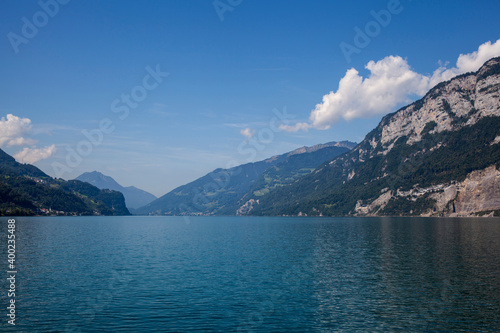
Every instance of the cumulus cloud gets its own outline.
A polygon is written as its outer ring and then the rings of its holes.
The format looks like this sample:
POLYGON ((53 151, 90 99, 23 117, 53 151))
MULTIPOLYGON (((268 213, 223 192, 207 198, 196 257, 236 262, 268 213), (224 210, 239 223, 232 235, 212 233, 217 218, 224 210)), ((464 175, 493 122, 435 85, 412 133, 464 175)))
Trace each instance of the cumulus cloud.
POLYGON ((469 72, 475 72, 488 60, 494 57, 500 56, 500 39, 493 44, 489 41, 479 46, 478 50, 468 54, 460 54, 457 60, 455 67, 448 69, 444 66, 439 67, 433 74, 430 81, 431 88, 440 82, 448 80, 457 75, 469 72))
POLYGON ((406 59, 398 56, 389 56, 376 62, 371 60, 365 67, 370 73, 366 78, 362 77, 357 70, 353 68, 349 69, 340 81, 336 92, 331 92, 323 97, 322 103, 316 105, 309 118, 309 122, 292 125, 281 125, 281 129, 291 132, 313 128, 318 129, 328 129, 333 124, 343 120, 350 120, 388 113, 399 104, 410 102, 414 96, 422 96, 431 88, 440 82, 450 79, 455 76, 466 72, 477 71, 484 62, 496 56, 500 56, 500 39, 494 43, 488 42, 481 45, 477 51, 459 56, 455 67, 449 68, 442 66, 435 70, 432 75, 423 75, 412 70, 406 59))
POLYGON ((8 116, 0 118, 0 148, 6 144, 7 146, 26 145, 32 145, 36 143, 36 141, 26 137, 31 130, 31 120, 27 118, 20 118, 11 114, 6 115, 8 116))
POLYGON ((39 149, 34 146, 38 142, 28 137, 32 131, 32 127, 31 120, 27 118, 22 118, 9 114, 5 117, 0 118, 0 149, 5 145, 8 147, 17 146, 31 146, 29 147, 25 147, 13 156, 18 162, 31 164, 44 159, 48 158, 53 155, 56 151, 55 145, 53 145, 39 149))
POLYGON ((240 134, 244 136, 245 138, 249 139, 253 137, 255 133, 255 130, 251 130, 250 128, 245 128, 240 131, 240 134))
POLYGON ((47 147, 38 149, 36 148, 32 148, 24 147, 23 150, 15 154, 14 157, 18 162, 32 164, 43 159, 49 158, 51 156, 56 152, 55 144, 47 147))

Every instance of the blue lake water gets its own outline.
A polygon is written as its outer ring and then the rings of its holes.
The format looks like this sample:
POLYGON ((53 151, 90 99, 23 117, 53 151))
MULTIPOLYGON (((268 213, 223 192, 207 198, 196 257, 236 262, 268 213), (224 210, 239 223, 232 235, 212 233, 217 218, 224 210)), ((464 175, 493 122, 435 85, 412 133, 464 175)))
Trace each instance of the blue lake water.
POLYGON ((221 217, 87 217, 17 218, 16 327, 7 324, 7 218, 0 217, 1 279, 0 331, 11 332, 395 332, 492 332, 500 330, 500 219, 354 218, 309 218, 221 217))

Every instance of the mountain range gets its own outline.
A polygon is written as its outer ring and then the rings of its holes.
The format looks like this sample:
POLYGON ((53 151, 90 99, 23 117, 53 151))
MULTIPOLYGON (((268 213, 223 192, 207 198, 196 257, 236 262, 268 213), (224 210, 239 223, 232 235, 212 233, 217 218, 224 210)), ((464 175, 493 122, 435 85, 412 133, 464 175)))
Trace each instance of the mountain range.
POLYGON ((11 156, 0 149, 0 215, 123 215, 131 215, 126 207, 124 197, 120 192, 108 190, 101 190, 87 183, 76 180, 67 181, 52 178, 33 165, 19 163, 11 156))
POLYGON ((331 142, 310 147, 303 147, 287 153, 256 162, 249 163, 228 169, 218 169, 188 184, 179 187, 147 205, 136 210, 136 214, 167 215, 235 215, 244 198, 258 197, 265 194, 274 189, 288 184, 311 172, 318 166, 324 162, 349 151, 356 143, 344 141, 342 142, 331 142))
POLYGON ((276 215, 309 216, 449 216, 500 215, 500 58, 492 58, 476 72, 463 74, 435 86, 422 98, 384 117, 375 129, 370 132, 360 144, 353 146, 331 143, 308 148, 304 147, 289 153, 230 169, 219 169, 175 190, 136 211, 141 214, 192 215, 276 215))
POLYGON ((89 183, 95 186, 100 189, 107 189, 116 191, 121 192, 124 196, 126 205, 129 210, 133 212, 137 208, 144 206, 158 198, 150 193, 133 186, 124 187, 115 181, 112 177, 108 176, 96 171, 91 172, 87 172, 82 174, 75 179, 78 180, 89 183))
POLYGON ((240 207, 239 213, 257 215, 373 216, 404 215, 437 216, 500 215, 500 58, 493 58, 485 63, 477 72, 464 74, 435 86, 421 99, 383 118, 377 127, 366 136, 364 140, 351 151, 323 164, 313 172, 286 186, 279 187, 257 200, 251 198, 240 207))
POLYGON ((125 202, 135 214, 148 215, 266 215, 321 216, 453 216, 500 215, 500 56, 489 60, 476 72, 459 75, 434 87, 422 98, 382 118, 379 124, 358 144, 345 141, 300 148, 288 153, 227 169, 217 169, 198 179, 177 188, 157 199, 151 194, 133 187, 123 187, 111 178, 97 172, 86 173, 71 181, 51 178, 35 166, 20 163, 0 149, 0 215, 30 215, 39 214, 80 215, 129 215, 125 202))

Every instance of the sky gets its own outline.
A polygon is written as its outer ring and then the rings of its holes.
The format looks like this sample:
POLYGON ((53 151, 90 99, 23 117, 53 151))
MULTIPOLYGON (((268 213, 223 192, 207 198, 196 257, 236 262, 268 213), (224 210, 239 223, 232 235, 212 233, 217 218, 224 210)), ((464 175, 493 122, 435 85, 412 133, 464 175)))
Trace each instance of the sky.
POLYGON ((124 186, 136 186, 160 196, 213 170, 260 160, 301 147, 332 141, 348 140, 358 142, 387 114, 421 97, 434 85, 464 72, 477 70, 484 61, 500 54, 500 1, 444 1, 404 0, 375 1, 217 0, 164 1, 96 0, 1 0, 0 8, 0 147, 21 162, 34 164, 52 176, 71 180, 82 173, 96 170, 112 177, 124 186))

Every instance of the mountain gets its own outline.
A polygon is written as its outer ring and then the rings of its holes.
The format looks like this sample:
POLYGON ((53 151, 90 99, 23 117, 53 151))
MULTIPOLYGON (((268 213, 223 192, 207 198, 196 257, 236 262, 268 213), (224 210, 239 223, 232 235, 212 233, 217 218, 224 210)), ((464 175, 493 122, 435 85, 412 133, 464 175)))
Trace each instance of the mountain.
POLYGON ((113 178, 96 171, 84 173, 75 179, 78 180, 89 183, 95 186, 100 189, 108 189, 121 192, 125 198, 126 205, 129 210, 133 210, 146 205, 158 198, 150 193, 132 186, 124 187, 116 182, 113 178))
POLYGON ((126 207, 123 195, 119 192, 107 190, 100 190, 96 187, 84 182, 74 180, 68 181, 52 178, 33 165, 19 163, 11 156, 0 149, 0 215, 71 215, 131 215, 126 207))
POLYGON ((6 153, 0 148, 0 166, 1 170, 19 175, 23 175, 31 177, 40 177, 44 178, 50 177, 35 166, 28 164, 22 164, 17 162, 13 157, 6 153))
POLYGON ((288 184, 301 176, 310 172, 322 163, 350 150, 356 144, 348 142, 331 142, 326 144, 312 147, 303 147, 282 155, 275 156, 259 162, 249 163, 228 169, 218 169, 188 184, 179 187, 147 205, 138 209, 135 213, 142 214, 175 215, 205 215, 220 214, 235 215, 243 197, 251 198, 255 195, 259 195, 258 191, 265 191, 288 184))
POLYGON ((253 203, 246 202, 240 208, 241 214, 268 215, 352 215, 356 216, 377 215, 463 216, 492 214, 500 215, 500 58, 493 58, 485 63, 477 72, 464 74, 437 85, 421 99, 383 118, 377 127, 367 135, 363 141, 351 151, 323 164, 312 173, 287 186, 281 186, 253 203))

